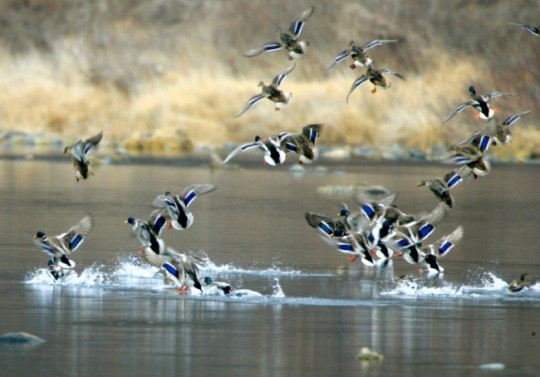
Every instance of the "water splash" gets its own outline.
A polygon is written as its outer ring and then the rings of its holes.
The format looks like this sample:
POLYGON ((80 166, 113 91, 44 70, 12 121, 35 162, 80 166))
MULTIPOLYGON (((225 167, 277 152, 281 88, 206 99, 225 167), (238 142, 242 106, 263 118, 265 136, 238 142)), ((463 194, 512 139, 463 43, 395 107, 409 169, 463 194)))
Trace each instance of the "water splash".
POLYGON ((275 283, 273 287, 273 292, 272 297, 275 298, 284 298, 286 297, 280 284, 279 279, 275 278, 275 283))

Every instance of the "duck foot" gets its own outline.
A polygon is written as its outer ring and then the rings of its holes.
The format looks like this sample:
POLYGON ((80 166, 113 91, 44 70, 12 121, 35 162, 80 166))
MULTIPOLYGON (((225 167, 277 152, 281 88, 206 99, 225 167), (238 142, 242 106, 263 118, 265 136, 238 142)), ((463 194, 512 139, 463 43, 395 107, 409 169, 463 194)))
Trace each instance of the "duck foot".
POLYGON ((352 257, 348 257, 347 260, 351 262, 353 262, 357 260, 357 257, 355 256, 350 256, 352 257))
POLYGON ((372 94, 375 94, 377 90, 377 89, 375 86, 371 91, 372 94))

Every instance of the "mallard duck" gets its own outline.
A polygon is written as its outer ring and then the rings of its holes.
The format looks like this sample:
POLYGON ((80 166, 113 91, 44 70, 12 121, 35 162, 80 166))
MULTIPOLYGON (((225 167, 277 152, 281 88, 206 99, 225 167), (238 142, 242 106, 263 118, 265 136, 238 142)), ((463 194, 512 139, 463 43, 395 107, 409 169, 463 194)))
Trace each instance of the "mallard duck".
POLYGON ((377 86, 385 89, 390 87, 391 85, 386 79, 383 75, 383 73, 388 73, 393 75, 403 80, 406 80, 405 76, 394 71, 388 69, 384 69, 378 70, 373 68, 369 65, 365 74, 364 74, 359 77, 353 82, 346 98, 346 102, 348 103, 349 97, 354 90, 364 82, 369 80, 373 85, 373 89, 370 91, 374 94, 377 90, 377 86))
POLYGON ((511 282, 508 286, 508 290, 512 292, 518 292, 533 285, 533 281, 532 277, 528 274, 526 273, 522 273, 519 278, 512 281, 511 282))
POLYGON ((463 236, 463 228, 459 225, 453 232, 440 238, 439 240, 432 244, 420 248, 420 253, 424 254, 422 261, 424 270, 430 274, 444 273, 444 268, 438 263, 438 259, 443 257, 460 241, 463 236))
POLYGON ((230 296, 233 290, 230 284, 223 282, 218 281, 214 281, 211 277, 207 276, 203 279, 204 284, 203 289, 205 291, 209 291, 216 290, 223 293, 224 295, 229 296, 230 296))
POLYGON ((292 93, 282 91, 279 87, 287 75, 291 73, 295 67, 295 63, 283 72, 273 78, 271 84, 267 86, 261 81, 258 86, 262 88, 261 93, 250 98, 247 102, 238 112, 235 116, 236 119, 252 106, 263 98, 267 98, 275 103, 275 110, 277 111, 288 104, 292 97, 292 93))
POLYGON ((372 64, 372 60, 367 56, 366 51, 374 47, 379 46, 383 44, 397 42, 399 41, 395 39, 393 40, 375 40, 368 43, 362 46, 357 46, 354 41, 351 40, 349 44, 350 48, 343 51, 335 57, 332 63, 325 69, 325 74, 338 63, 350 56, 353 60, 353 62, 350 66, 351 70, 357 67, 366 67, 372 64))
POLYGON ((360 258, 361 262, 365 265, 370 267, 375 265, 375 261, 372 256, 371 252, 375 247, 371 241, 368 238, 365 233, 350 233, 345 237, 336 242, 337 250, 345 254, 350 255, 347 259, 352 262, 360 258))
POLYGON ((281 149, 281 143, 278 136, 274 136, 263 139, 257 135, 254 142, 243 144, 236 148, 224 159, 223 164, 227 163, 229 161, 235 156, 248 150, 256 148, 260 150, 264 153, 264 160, 268 165, 274 166, 277 164, 281 164, 285 161, 286 157, 286 153, 281 149))
POLYGON ((136 237, 140 241, 144 248, 148 248, 158 255, 163 253, 165 249, 165 243, 160 237, 162 231, 167 221, 162 209, 157 209, 151 212, 148 222, 130 217, 124 222, 132 225, 132 230, 136 237))
POLYGON ((460 144, 470 144, 474 146, 484 153, 488 150, 491 145, 496 145, 500 144, 503 145, 511 142, 510 126, 519 120, 523 116, 531 112, 530 110, 524 112, 512 115, 501 122, 497 117, 492 117, 487 125, 484 126, 481 130, 474 133, 460 144))
POLYGON ((413 264, 420 262, 422 256, 417 249, 422 246, 423 241, 427 239, 442 222, 450 208, 445 203, 439 203, 431 212, 409 223, 397 225, 392 228, 392 232, 386 237, 383 240, 389 248, 395 251, 404 251, 404 257, 406 261, 413 264))
POLYGON ((471 175, 472 171, 467 167, 460 167, 453 170, 442 177, 432 178, 434 179, 420 181, 417 187, 427 186, 432 193, 451 209, 454 205, 454 201, 449 191, 456 186, 469 176, 471 175))
POLYGON ((164 279, 166 283, 177 286, 180 291, 185 291, 191 287, 194 287, 202 292, 202 287, 198 277, 199 265, 204 264, 203 260, 190 255, 179 253, 172 249, 167 247, 163 253, 158 255, 146 246, 142 255, 143 259, 151 265, 160 268, 164 274, 164 279))
POLYGON ((266 52, 276 51, 284 48, 288 50, 289 56, 289 60, 295 59, 299 59, 306 53, 309 43, 305 41, 298 39, 306 21, 310 18, 314 11, 315 7, 313 6, 304 11, 293 20, 289 27, 288 32, 283 32, 280 27, 277 31, 277 41, 272 41, 264 43, 261 47, 251 50, 243 55, 247 57, 254 57, 266 52))
POLYGON ((155 207, 164 209, 166 208, 169 218, 168 227, 178 230, 183 230, 188 228, 193 225, 194 217, 189 208, 194 200, 203 195, 216 190, 216 186, 211 184, 194 184, 185 188, 181 194, 171 196, 170 192, 166 192, 165 195, 159 195, 152 203, 155 207))
POLYGON ((487 175, 491 169, 491 165, 488 160, 484 159, 484 154, 481 149, 474 145, 470 144, 462 144, 458 145, 449 145, 448 150, 452 154, 448 157, 458 164, 463 164, 470 168, 474 178, 487 175))
POLYGON ((509 22, 506 23, 517 26, 527 31, 533 35, 537 36, 535 37, 540 37, 540 26, 533 26, 524 24, 509 22))
POLYGON ((305 212, 305 218, 307 222, 311 227, 319 230, 323 234, 329 237, 336 237, 338 238, 346 236, 349 230, 348 225, 344 217, 348 215, 348 209, 344 208, 339 213, 340 218, 334 218, 324 215, 314 213, 310 212, 305 212))
POLYGON ((457 106, 453 112, 444 119, 443 124, 447 122, 462 111, 469 106, 472 106, 477 112, 477 116, 483 119, 488 119, 492 117, 494 113, 493 109, 489 106, 488 102, 490 99, 502 96, 515 96, 511 93, 495 92, 485 95, 481 95, 476 92, 475 88, 471 85, 469 88, 469 92, 471 100, 465 102, 457 106))
POLYGON ((93 221, 91 215, 85 215, 78 224, 70 228, 67 232, 54 236, 48 236, 42 231, 38 231, 34 237, 34 243, 51 257, 48 263, 49 269, 54 278, 57 279, 63 275, 63 269, 73 269, 75 266, 75 262, 69 259, 68 255, 79 248, 82 243, 91 230, 93 225, 93 221))
POLYGON ((299 155, 299 164, 310 164, 318 158, 318 152, 315 146, 316 140, 322 131, 323 125, 319 124, 311 124, 303 127, 302 129, 302 133, 293 133, 283 132, 278 135, 281 146, 287 150, 295 152, 299 155))
POLYGON ((81 178, 86 180, 89 176, 94 174, 91 168, 91 163, 87 157, 90 152, 98 145, 101 140, 103 136, 103 131, 98 134, 87 139, 81 139, 71 146, 65 147, 63 154, 70 154, 71 159, 76 172, 76 179, 78 183, 81 178))

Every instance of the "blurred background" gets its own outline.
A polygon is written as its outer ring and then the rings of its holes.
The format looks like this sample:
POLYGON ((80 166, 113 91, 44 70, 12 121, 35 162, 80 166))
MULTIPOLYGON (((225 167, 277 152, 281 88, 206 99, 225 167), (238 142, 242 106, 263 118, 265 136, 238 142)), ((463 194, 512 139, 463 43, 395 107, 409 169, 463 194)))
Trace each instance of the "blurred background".
POLYGON ((534 110, 513 127, 513 144, 493 150, 496 157, 513 160, 526 160, 540 157, 540 38, 506 22, 540 25, 540 3, 536 0, 421 0, 305 1, 261 0, 1 0, 0 5, 0 127, 2 143, 12 146, 32 144, 67 144, 104 130, 104 144, 132 152, 182 154, 221 149, 225 144, 251 141, 255 135, 267 136, 282 131, 299 131, 304 124, 319 122, 327 126, 319 142, 327 146, 345 148, 370 147, 385 151, 397 145, 426 152, 460 141, 485 123, 474 119, 474 111, 468 108, 442 127, 441 121, 459 104, 469 99, 468 88, 471 84, 482 94, 498 91, 513 93, 517 96, 496 98, 491 102, 501 119, 524 110, 534 110), (250 97, 260 92, 259 81, 267 82, 290 65, 285 50, 248 58, 243 53, 275 38, 277 27, 287 28, 293 19, 312 4, 316 11, 307 22, 300 37, 310 42, 309 50, 280 87, 294 94, 290 104, 278 112, 270 101, 262 100, 237 119, 233 117, 250 97), (348 69, 349 60, 338 64, 326 77, 322 73, 338 53, 347 48, 350 39, 361 45, 375 39, 396 39, 401 42, 376 47, 368 52, 376 67, 391 69, 407 76, 407 82, 390 76, 392 87, 372 94, 369 82, 357 88, 346 104, 345 98, 353 81, 363 73, 363 69, 348 69))

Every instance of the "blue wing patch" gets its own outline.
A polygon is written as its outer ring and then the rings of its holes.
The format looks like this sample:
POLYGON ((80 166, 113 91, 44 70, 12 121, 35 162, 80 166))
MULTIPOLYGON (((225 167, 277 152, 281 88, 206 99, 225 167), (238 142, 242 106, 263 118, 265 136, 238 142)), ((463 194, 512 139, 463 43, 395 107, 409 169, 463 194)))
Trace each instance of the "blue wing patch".
POLYGON ((457 174, 453 176, 448 180, 447 184, 449 188, 452 188, 458 184, 462 181, 462 177, 457 174))
POLYGON ((69 241, 69 246, 71 250, 76 250, 82 243, 84 239, 83 235, 77 234, 71 239, 70 243, 69 241))
POLYGON ((373 206, 369 205, 371 204, 366 204, 361 207, 361 208, 363 212, 368 219, 371 219, 375 213, 373 206))
POLYGON ((192 190, 190 190, 187 195, 186 195, 184 199, 184 203, 185 203, 188 208, 189 206, 193 200, 197 197, 196 193, 192 190))
POLYGON ((286 142, 285 144, 287 148, 288 149, 294 152, 298 152, 298 148, 293 144, 289 142, 286 142))
POLYGON ((439 252, 441 256, 445 254, 448 251, 454 246, 451 242, 446 241, 440 246, 439 251, 439 252))
POLYGON ((274 51, 279 50, 282 48, 281 44, 277 42, 276 43, 268 44, 264 46, 263 45, 263 50, 266 52, 274 51))
POLYGON ((334 235, 333 234, 333 230, 332 229, 326 222, 322 221, 321 222, 318 226, 318 228, 326 234, 330 236, 334 235))
POLYGON ((312 143, 315 143, 316 139, 318 135, 318 134, 315 129, 310 129, 310 134, 309 138, 312 143))
POLYGON ((174 277, 178 277, 178 272, 176 268, 172 265, 169 263, 167 262, 163 264, 162 267, 166 272, 174 276, 174 277))
POLYGON ((410 246, 410 244, 408 240, 404 238, 400 239, 397 243, 397 245, 401 247, 401 248, 405 248, 409 246, 410 246))
POLYGON ((421 227, 418 232, 419 235, 422 240, 426 238, 433 232, 435 227, 431 224, 428 223, 421 227))
POLYGON ((176 206, 175 202, 171 199, 169 198, 165 198, 164 200, 167 206, 173 208, 177 207, 176 206))
POLYGON ((299 36, 303 28, 305 22, 303 21, 299 21, 301 22, 296 22, 292 31, 292 32, 295 36, 299 36))
POLYGON ((354 252, 354 249, 351 244, 347 243, 338 243, 338 250, 345 252, 354 252))
POLYGON ((492 138, 486 135, 485 134, 480 140, 479 146, 480 150, 484 152, 487 151, 491 144, 492 140, 492 138))
POLYGON ((165 217, 160 215, 155 220, 153 226, 156 231, 157 232, 159 233, 162 228, 166 223, 166 219, 165 217))

